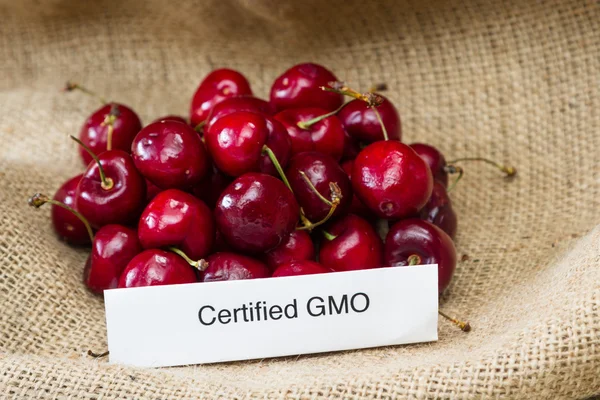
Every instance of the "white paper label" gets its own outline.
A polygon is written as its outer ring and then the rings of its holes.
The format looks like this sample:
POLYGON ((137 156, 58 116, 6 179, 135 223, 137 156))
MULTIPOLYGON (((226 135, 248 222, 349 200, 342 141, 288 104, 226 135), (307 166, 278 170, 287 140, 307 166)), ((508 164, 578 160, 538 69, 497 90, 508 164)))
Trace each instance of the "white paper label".
POLYGON ((432 341, 437 340, 438 304, 437 265, 389 268, 289 277, 108 290, 104 291, 110 362, 145 367, 170 366, 263 358, 432 341))

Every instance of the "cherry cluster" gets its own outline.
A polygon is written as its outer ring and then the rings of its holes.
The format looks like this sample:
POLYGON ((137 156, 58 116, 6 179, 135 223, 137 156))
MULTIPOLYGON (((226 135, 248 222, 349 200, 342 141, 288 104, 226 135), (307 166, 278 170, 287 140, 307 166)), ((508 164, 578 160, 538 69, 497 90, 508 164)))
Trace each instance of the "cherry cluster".
MULTIPOLYGON (((86 288, 101 295, 104 289, 274 277, 438 263, 440 293, 448 286, 458 261, 453 241, 458 222, 448 194, 449 173, 461 177, 463 169, 447 162, 435 147, 422 143, 403 144, 400 116, 391 101, 378 93, 384 86, 363 94, 341 83, 328 69, 309 62, 291 67, 273 82, 269 102, 255 97, 246 78, 236 70, 216 69, 201 82, 191 101, 190 121, 178 116, 161 117, 144 127, 136 113, 125 105, 106 101, 81 85, 67 84, 67 90, 80 90, 96 97, 104 104, 87 119, 77 139, 87 170, 64 183, 52 198, 37 193, 29 201, 35 208, 49 202, 52 206, 52 223, 59 236, 73 245, 90 245, 92 249, 83 273, 86 288)), ((498 166, 508 175, 515 175, 515 170, 484 160, 498 166)))

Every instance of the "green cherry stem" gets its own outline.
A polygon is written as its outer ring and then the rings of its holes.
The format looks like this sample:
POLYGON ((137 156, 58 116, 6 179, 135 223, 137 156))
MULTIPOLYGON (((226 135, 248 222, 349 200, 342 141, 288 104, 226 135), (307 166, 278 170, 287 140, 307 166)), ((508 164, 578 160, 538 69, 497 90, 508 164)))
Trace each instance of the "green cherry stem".
POLYGON ((200 271, 204 271, 208 267, 208 263, 207 261, 203 259, 196 261, 195 261, 191 259, 181 250, 177 248, 173 247, 169 247, 168 249, 174 253, 182 257, 188 263, 192 266, 200 271))
POLYGON ((324 230, 322 230, 322 233, 325 238, 329 241, 335 240, 334 239, 338 236, 333 235, 330 233, 324 230))
POLYGON ((108 103, 104 98, 91 90, 79 84, 72 82, 68 81, 65 86, 63 90, 63 91, 68 92, 78 90, 97 99, 98 100, 104 105, 108 103))
POLYGON ((438 310, 439 315, 440 315, 454 324, 460 328, 463 332, 467 332, 471 331, 471 327, 469 322, 464 322, 455 318, 449 316, 441 311, 438 310))
POLYGON ((410 266, 414 266, 419 265, 423 262, 422 261, 421 257, 415 254, 411 254, 407 259, 409 267, 410 266))
POLYGON ((80 140, 70 134, 70 138, 76 142, 94 159, 98 166, 101 180, 101 187, 105 190, 109 190, 113 188, 114 184, 113 180, 109 177, 107 177, 99 159, 97 155, 87 146, 80 140))
POLYGON ((385 141, 388 141, 389 139, 388 133, 386 128, 384 124, 380 114, 378 110, 377 111, 377 106, 371 106, 381 127, 383 135, 385 141))
POLYGON ((517 171, 515 167, 500 164, 492 160, 482 157, 464 157, 466 158, 461 158, 450 161, 448 164, 453 164, 461 162, 470 161, 477 161, 484 162, 495 167, 505 174, 508 178, 517 175, 517 171))
POLYGON ((316 189, 310 182, 311 191, 312 189, 324 202, 330 206, 328 214, 321 220, 315 223, 310 222, 304 215, 303 217, 304 212, 302 210, 301 218, 303 222, 303 226, 297 228, 297 230, 306 230, 310 231, 326 222, 332 217, 340 203, 342 197, 341 190, 337 184, 330 181, 331 201, 324 198, 316 189))
POLYGON ((199 133, 202 133, 205 125, 207 124, 207 120, 205 120, 201 122, 194 127, 194 130, 199 133))
POLYGON ((94 234, 92 229, 87 219, 80 213, 71 207, 59 201, 50 198, 46 195, 40 193, 36 193, 28 199, 28 204, 33 207, 38 208, 45 204, 49 204, 61 207, 69 211, 75 215, 84 225, 90 238, 90 241, 93 242, 94 238, 94 234))
POLYGON ((117 105, 113 104, 111 107, 109 114, 107 114, 104 120, 100 126, 107 126, 107 151, 112 150, 112 141, 114 129, 114 124, 120 115, 120 111, 117 105))
POLYGON ((325 114, 318 116, 306 121, 300 121, 296 124, 299 128, 307 130, 308 129, 313 125, 331 116, 333 116, 337 114, 345 105, 346 104, 343 104, 335 110, 325 114))
POLYGON ((447 193, 451 192, 459 181, 460 181, 464 174, 464 171, 462 167, 451 165, 446 165, 448 166, 444 167, 445 171, 451 174, 458 174, 455 180, 454 181, 447 190, 447 193))
POLYGON ((293 194, 293 191, 289 182, 276 156, 273 152, 267 145, 263 145, 263 146, 262 150, 263 154, 267 154, 281 178, 284 183, 289 189, 293 194))
POLYGON ((299 171, 299 173, 305 182, 320 200, 327 205, 331 207, 333 205, 332 201, 329 200, 324 197, 316 188, 307 176, 304 171, 299 171))

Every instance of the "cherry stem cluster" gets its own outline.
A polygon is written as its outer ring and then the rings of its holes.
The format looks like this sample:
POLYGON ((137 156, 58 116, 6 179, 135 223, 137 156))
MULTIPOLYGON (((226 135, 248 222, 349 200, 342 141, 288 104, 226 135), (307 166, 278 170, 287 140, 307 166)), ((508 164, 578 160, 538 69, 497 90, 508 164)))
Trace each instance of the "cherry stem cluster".
POLYGON ((40 193, 36 193, 28 199, 28 204, 33 207, 38 208, 45 204, 49 204, 61 207, 69 211, 77 217, 84 225, 86 229, 92 243, 94 239, 94 234, 90 224, 86 218, 80 213, 71 207, 59 201, 50 198, 46 195, 40 193))
POLYGON ((99 159, 97 155, 87 146, 80 140, 70 134, 70 138, 76 142, 94 159, 98 166, 101 180, 101 187, 105 190, 109 190, 113 188, 114 184, 113 180, 109 177, 107 177, 99 159))
POLYGON ((79 84, 72 82, 68 81, 65 86, 63 90, 63 91, 68 92, 76 90, 78 90, 97 99, 104 105, 108 103, 104 98, 91 90, 79 84))
POLYGON ((469 322, 464 322, 456 318, 452 317, 449 316, 441 311, 438 310, 439 315, 440 315, 454 324, 459 327, 462 331, 467 332, 471 331, 471 326, 469 322))
POLYGON ((306 230, 310 231, 328 221, 332 217, 340 203, 343 196, 339 187, 334 181, 329 183, 331 201, 324 197, 315 187, 303 171, 299 171, 300 174, 309 187, 318 197, 322 202, 330 207, 326 216, 318 222, 313 223, 305 217, 303 211, 301 218, 304 225, 296 229, 299 230, 306 230))
POLYGON ((169 247, 168 249, 174 253, 180 256, 189 264, 200 271, 204 271, 208 267, 208 263, 206 260, 202 259, 195 261, 191 259, 181 250, 177 248, 173 247, 169 247))

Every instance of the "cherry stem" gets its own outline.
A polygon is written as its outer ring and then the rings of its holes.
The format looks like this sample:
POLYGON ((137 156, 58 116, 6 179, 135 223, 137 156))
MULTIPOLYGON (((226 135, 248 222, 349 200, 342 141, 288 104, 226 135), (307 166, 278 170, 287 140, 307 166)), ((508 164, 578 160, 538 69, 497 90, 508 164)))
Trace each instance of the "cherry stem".
POLYGON ((448 162, 448 164, 454 164, 459 162, 470 161, 479 161, 484 162, 495 167, 505 174, 508 177, 512 177, 517 174, 517 170, 513 167, 500 164, 492 160, 482 157, 464 157, 466 158, 461 158, 448 162))
POLYGON ((47 203, 53 205, 61 207, 69 211, 77 217, 84 225, 90 238, 90 241, 93 242, 94 238, 93 231, 87 219, 80 213, 71 207, 59 201, 50 198, 46 195, 40 193, 36 193, 28 199, 28 204, 33 207, 38 208, 47 203))
POLYGON ((410 255, 407 259, 409 267, 410 266, 414 266, 419 265, 423 262, 422 261, 421 257, 415 254, 412 254, 414 255, 410 255))
POLYGON ((78 90, 97 99, 104 105, 108 103, 103 97, 85 87, 73 82, 68 81, 65 86, 63 90, 63 91, 68 92, 76 90, 78 90))
POLYGON ((173 252, 182 257, 189 264, 200 271, 204 271, 208 267, 208 263, 206 260, 202 259, 195 261, 191 259, 181 250, 174 247, 169 247, 168 249, 173 252))
POLYGON ((291 186, 276 156, 272 150, 266 145, 263 145, 262 152, 267 154, 272 163, 280 176, 282 180, 292 193, 293 193, 292 187, 291 186))
MULTIPOLYGON (((328 221, 333 215, 335 211, 339 205, 342 198, 341 190, 338 185, 334 182, 330 182, 331 201, 324 199, 330 204, 330 208, 328 214, 321 220, 315 223, 310 222, 304 215, 303 217, 304 212, 302 210, 301 218, 303 222, 304 226, 297 228, 299 230, 306 230, 311 231, 316 227, 321 225, 328 221)), ((311 182, 310 187, 321 197, 322 197, 311 182)))
POLYGON ((374 107, 381 105, 383 102, 383 97, 375 93, 369 92, 365 93, 361 93, 347 86, 342 82, 329 82, 328 85, 330 86, 321 86, 320 89, 326 91, 336 93, 366 102, 369 106, 374 107))
POLYGON ((322 195, 316 188, 311 181, 307 176, 304 171, 299 171, 299 173, 303 179, 310 188, 318 197, 322 202, 331 207, 333 206, 333 203, 322 195))
POLYGON ((201 122, 194 127, 194 130, 199 133, 202 133, 205 125, 207 124, 207 120, 205 120, 201 122))
POLYGON ((299 128, 307 130, 308 129, 313 125, 325 119, 338 113, 345 105, 346 104, 343 104, 335 110, 325 114, 318 116, 306 121, 300 121, 296 124, 299 128))
POLYGON ((462 331, 467 332, 471 331, 471 327, 469 322, 464 322, 455 318, 449 316, 441 311, 438 310, 438 313, 443 317, 451 322, 460 328, 462 331))
POLYGON ((448 165, 444 167, 445 171, 451 174, 458 174, 457 178, 454 181, 447 190, 447 193, 451 192, 459 181, 460 181, 464 174, 464 171, 462 167, 452 165, 448 165))
POLYGON ((100 126, 107 126, 107 150, 112 150, 112 140, 114 129, 114 124, 119 116, 120 116, 120 112, 116 104, 112 104, 109 114, 107 114, 104 120, 100 126))
POLYGON ((380 124, 382 131, 384 140, 387 141, 389 140, 389 136, 386 128, 384 124, 381 116, 378 110, 377 111, 377 106, 371 106, 375 114, 377 119, 380 124))
POLYGON ((87 354, 92 357, 95 358, 102 358, 107 356, 108 354, 109 356, 109 351, 106 351, 102 353, 96 353, 91 350, 88 350, 87 354))
POLYGON ((94 159, 98 166, 101 180, 101 187, 105 190, 109 190, 113 188, 114 184, 113 180, 109 177, 107 177, 99 159, 97 155, 87 146, 80 140, 70 134, 70 138, 76 142, 94 159))
POLYGON ((330 233, 324 230, 323 229, 322 233, 325 238, 329 241, 335 240, 334 239, 338 236, 333 235, 330 233))

